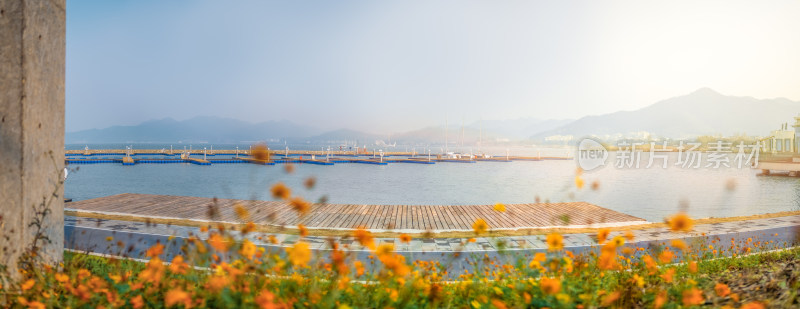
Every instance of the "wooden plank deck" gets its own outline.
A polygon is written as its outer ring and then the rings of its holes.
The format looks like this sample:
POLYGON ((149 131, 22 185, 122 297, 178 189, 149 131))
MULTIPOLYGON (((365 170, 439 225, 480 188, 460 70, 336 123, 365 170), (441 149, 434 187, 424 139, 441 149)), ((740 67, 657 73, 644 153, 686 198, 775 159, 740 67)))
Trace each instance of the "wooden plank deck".
POLYGON ((646 223, 644 219, 621 213, 584 202, 506 204, 506 212, 493 211, 493 205, 381 205, 315 204, 308 215, 300 218, 285 201, 258 201, 125 193, 116 195, 68 203, 65 208, 76 211, 140 217, 172 218, 205 221, 243 222, 234 212, 234 205, 240 204, 248 210, 253 221, 258 224, 294 226, 302 224, 309 228, 328 229, 350 229, 362 226, 372 230, 386 230, 449 231, 472 230, 472 223, 479 218, 484 219, 492 229, 542 228, 559 227, 616 226, 646 223), (209 218, 209 211, 216 208, 217 217, 209 218))

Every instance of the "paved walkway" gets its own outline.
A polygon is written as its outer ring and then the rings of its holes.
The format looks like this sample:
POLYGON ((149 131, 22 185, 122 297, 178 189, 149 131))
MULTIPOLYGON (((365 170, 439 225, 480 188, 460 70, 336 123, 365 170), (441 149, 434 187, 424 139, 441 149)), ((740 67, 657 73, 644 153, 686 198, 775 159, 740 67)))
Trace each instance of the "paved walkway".
MULTIPOLYGON (((647 247, 651 244, 666 242, 672 239, 681 239, 693 241, 697 239, 721 240, 720 244, 729 243, 731 238, 737 241, 755 237, 760 241, 772 241, 779 244, 796 242, 800 236, 800 215, 785 217, 696 225, 692 233, 675 233, 666 228, 657 228, 633 230, 634 240, 630 245, 647 247)), ((208 233, 201 232, 199 228, 182 226, 66 216, 65 222, 67 248, 82 250, 88 249, 102 253, 111 253, 99 251, 108 242, 104 237, 111 236, 124 242, 134 240, 138 242, 169 237, 186 238, 194 235, 204 239, 208 237, 208 233), (101 242, 91 235, 103 235, 101 242)), ((477 237, 473 243, 464 238, 416 238, 408 243, 402 243, 396 238, 375 238, 376 244, 385 243, 394 243, 397 252, 474 252, 497 251, 501 249, 510 250, 538 251, 547 249, 545 242, 545 235, 530 235, 532 236, 477 237)), ((291 246, 300 240, 299 235, 256 233, 250 233, 246 237, 258 245, 268 247, 291 246), (270 244, 267 239, 271 234, 280 242, 277 246, 270 244)), ((563 234, 565 248, 596 247, 595 233, 563 234)), ((319 250, 330 249, 327 236, 308 236, 302 240, 310 244, 312 249, 319 250)), ((352 239, 336 238, 338 243, 346 245, 353 251, 366 251, 352 239)), ((610 239, 616 236, 623 236, 626 232, 611 232, 610 239)))

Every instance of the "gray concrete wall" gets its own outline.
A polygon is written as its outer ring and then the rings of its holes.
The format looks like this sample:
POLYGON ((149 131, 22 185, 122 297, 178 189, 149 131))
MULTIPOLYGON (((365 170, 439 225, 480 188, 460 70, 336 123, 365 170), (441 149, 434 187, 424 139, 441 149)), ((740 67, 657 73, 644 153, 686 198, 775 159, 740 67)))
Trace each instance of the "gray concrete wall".
POLYGON ((61 260, 63 250, 63 197, 60 179, 64 167, 65 53, 65 0, 0 0, 0 263, 10 267, 13 275, 17 259, 32 241, 37 228, 29 226, 36 216, 36 210, 44 203, 49 203, 50 211, 43 225, 45 234, 51 241, 40 254, 49 262, 61 260))

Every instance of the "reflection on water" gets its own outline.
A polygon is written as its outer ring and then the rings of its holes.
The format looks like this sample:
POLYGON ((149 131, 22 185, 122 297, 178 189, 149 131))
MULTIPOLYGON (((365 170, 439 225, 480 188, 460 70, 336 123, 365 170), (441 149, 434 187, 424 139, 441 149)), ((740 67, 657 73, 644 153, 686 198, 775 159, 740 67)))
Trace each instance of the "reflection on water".
POLYGON ((217 164, 209 166, 199 166, 188 164, 139 164, 133 167, 114 164, 81 165, 79 172, 71 173, 65 187, 65 197, 80 200, 127 192, 228 198, 269 200, 268 186, 279 181, 285 182, 297 193, 312 201, 326 195, 331 203, 368 204, 463 204, 524 203, 534 202, 537 196, 550 201, 584 201, 653 221, 659 221, 678 210, 682 200, 688 201, 688 212, 694 217, 724 217, 796 210, 800 210, 800 182, 797 178, 756 176, 757 170, 732 168, 714 169, 686 169, 678 167, 641 169, 616 169, 612 165, 583 175, 586 183, 599 182, 599 189, 591 190, 589 184, 579 191, 574 188, 575 163, 571 161, 548 161, 528 162, 521 161, 509 163, 494 162, 464 163, 438 163, 434 165, 404 164, 397 163, 384 166, 361 164, 337 164, 333 166, 299 165, 293 174, 284 174, 282 166, 264 166, 245 164, 217 164), (313 191, 304 190, 302 182, 309 176, 317 177, 317 185, 313 191))

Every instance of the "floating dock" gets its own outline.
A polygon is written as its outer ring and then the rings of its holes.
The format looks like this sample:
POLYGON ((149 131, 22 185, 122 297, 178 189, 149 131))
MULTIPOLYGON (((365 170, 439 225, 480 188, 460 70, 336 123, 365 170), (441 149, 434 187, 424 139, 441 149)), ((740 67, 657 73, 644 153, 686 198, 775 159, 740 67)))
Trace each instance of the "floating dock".
POLYGON ((646 224, 646 220, 583 202, 506 204, 506 212, 495 211, 492 205, 377 205, 355 204, 314 204, 308 215, 300 218, 288 203, 276 201, 259 201, 126 193, 117 195, 67 203, 64 208, 72 211, 122 217, 134 217, 185 220, 202 222, 215 221, 234 223, 244 223, 237 217, 234 205, 240 204, 249 211, 251 219, 254 223, 278 226, 295 226, 302 224, 311 229, 328 229, 337 230, 361 227, 376 231, 404 231, 415 232, 472 231, 472 225, 479 218, 484 219, 492 230, 563 228, 607 227, 646 224), (214 208, 219 215, 213 219, 208 216, 209 209, 214 208))
POLYGON ((217 150, 213 154, 205 153, 201 150, 194 150, 183 153, 161 152, 154 150, 139 150, 135 151, 117 150, 104 150, 86 151, 68 150, 65 157, 65 163, 72 164, 122 163, 121 165, 152 164, 189 163, 199 165, 243 163, 263 165, 272 165, 286 163, 324 165, 333 165, 341 163, 347 163, 381 165, 388 165, 392 163, 432 164, 441 163, 511 162, 518 161, 567 160, 573 159, 568 157, 534 157, 512 156, 453 158, 437 156, 423 156, 417 153, 405 152, 398 152, 384 153, 383 157, 373 154, 368 154, 339 151, 326 152, 318 151, 270 151, 270 160, 259 160, 251 157, 247 151, 217 150))
POLYGON ((796 177, 800 176, 800 158, 790 157, 784 158, 771 158, 767 160, 759 161, 757 166, 753 166, 752 168, 762 170, 760 175, 765 176, 773 175, 780 176, 785 176, 796 177))

